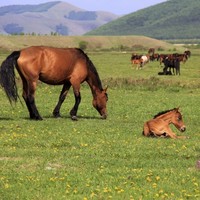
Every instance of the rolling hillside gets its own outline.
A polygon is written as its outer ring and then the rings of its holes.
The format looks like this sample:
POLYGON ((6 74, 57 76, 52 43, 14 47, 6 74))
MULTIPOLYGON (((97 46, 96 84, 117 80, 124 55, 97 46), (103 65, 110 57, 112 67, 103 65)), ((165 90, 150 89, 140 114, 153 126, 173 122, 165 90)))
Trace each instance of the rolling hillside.
POLYGON ((108 23, 86 34, 88 35, 142 35, 159 39, 193 39, 200 38, 200 0, 168 0, 167 2, 161 3, 154 6, 149 7, 130 14, 108 23))
POLYGON ((81 35, 98 27, 119 17, 114 14, 106 12, 101 11, 97 12, 93 11, 87 11, 74 6, 70 4, 59 1, 55 1, 37 5, 17 5, 0 7, 0 34, 19 34, 23 33, 28 34, 53 34, 57 33, 60 35, 81 35))
POLYGON ((96 50, 94 51, 103 50, 116 50, 120 51, 120 50, 124 51, 122 46, 130 49, 131 50, 135 50, 142 49, 146 51, 151 47, 153 47, 168 51, 169 50, 177 49, 178 51, 183 52, 184 49, 182 47, 178 47, 164 41, 154 39, 142 36, 85 36, 50 36, 42 35, 38 36, 26 35, 15 35, 11 36, 7 35, 0 35, 0 51, 12 51, 21 49, 30 46, 35 46, 39 45, 59 47, 64 47, 62 48, 71 47, 79 47, 80 42, 83 41, 87 43, 87 50, 96 50))

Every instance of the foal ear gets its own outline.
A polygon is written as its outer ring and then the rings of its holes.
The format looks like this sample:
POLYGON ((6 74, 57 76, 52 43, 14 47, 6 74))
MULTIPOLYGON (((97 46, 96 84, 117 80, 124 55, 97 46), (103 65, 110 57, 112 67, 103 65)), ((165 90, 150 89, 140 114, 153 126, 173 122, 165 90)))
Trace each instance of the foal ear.
POLYGON ((180 111, 180 107, 179 105, 176 109, 179 113, 180 111))
POLYGON ((107 87, 103 90, 106 92, 107 92, 108 86, 105 86, 107 87))

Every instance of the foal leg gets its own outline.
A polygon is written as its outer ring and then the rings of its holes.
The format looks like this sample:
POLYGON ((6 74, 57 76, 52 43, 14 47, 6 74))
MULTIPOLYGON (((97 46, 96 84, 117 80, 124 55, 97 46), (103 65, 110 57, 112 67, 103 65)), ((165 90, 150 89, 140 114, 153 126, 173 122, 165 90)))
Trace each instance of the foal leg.
POLYGON ((170 129, 172 128, 168 128, 167 132, 166 132, 168 136, 174 139, 187 139, 187 137, 185 136, 178 136, 170 129))
POLYGON ((56 117, 61 117, 60 113, 60 109, 62 104, 64 101, 69 90, 71 86, 71 83, 67 82, 69 83, 66 83, 64 84, 61 92, 59 98, 59 100, 55 108, 54 107, 53 116, 56 117))
POLYGON ((73 87, 75 100, 75 103, 73 107, 70 112, 71 118, 73 120, 77 120, 77 113, 78 107, 81 101, 80 86, 80 84, 77 88, 73 87))
POLYGON ((179 138, 171 129, 170 127, 166 127, 164 132, 167 133, 165 134, 171 138, 175 139, 179 138))

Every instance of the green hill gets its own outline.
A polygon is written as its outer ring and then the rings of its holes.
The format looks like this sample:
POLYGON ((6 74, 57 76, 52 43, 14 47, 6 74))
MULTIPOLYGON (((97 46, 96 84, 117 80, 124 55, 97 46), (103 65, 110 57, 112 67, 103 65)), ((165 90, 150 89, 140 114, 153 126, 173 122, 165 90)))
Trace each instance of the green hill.
POLYGON ((200 38, 200 0, 168 0, 167 2, 161 3, 154 6, 149 7, 130 14, 108 23, 92 31, 87 33, 87 35, 142 35, 159 39, 193 39, 200 38))
POLYGON ((80 43, 85 42, 87 45, 87 50, 112 50, 117 50, 123 51, 124 49, 137 50, 147 50, 151 47, 158 49, 167 50, 171 50, 175 49, 175 48, 181 52, 184 50, 182 47, 178 47, 164 41, 159 40, 142 36, 67 36, 69 37, 63 36, 47 36, 43 35, 39 36, 25 35, 15 35, 11 36, 7 35, 0 35, 0 51, 12 51, 24 48, 30 46, 45 45, 43 46, 68 47, 79 47, 80 43))

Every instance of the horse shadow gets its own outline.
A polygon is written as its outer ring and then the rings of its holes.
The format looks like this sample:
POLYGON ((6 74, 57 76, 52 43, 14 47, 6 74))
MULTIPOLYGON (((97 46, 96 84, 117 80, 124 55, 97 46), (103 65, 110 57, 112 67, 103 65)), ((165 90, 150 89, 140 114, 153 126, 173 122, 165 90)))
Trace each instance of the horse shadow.
MULTIPOLYGON (((60 117, 57 118, 51 115, 45 115, 44 114, 43 119, 67 119, 74 121, 78 121, 79 119, 87 119, 92 120, 99 119, 102 117, 94 116, 81 116, 83 115, 79 116, 78 114, 77 118, 78 120, 72 120, 71 117, 72 116, 68 116, 64 115, 60 117)), ((0 117, 0 121, 13 121, 14 119, 10 117, 0 117)), ((23 117, 24 120, 31 121, 36 121, 29 118, 31 117, 26 116, 28 117, 23 117)), ((40 121, 39 119, 38 121, 40 121)))
MULTIPOLYGON (((99 119, 102 117, 94 116, 89 116, 77 115, 77 120, 72 120, 71 117, 72 116, 67 115, 69 116, 65 115, 60 116, 62 117, 57 117, 57 118, 51 115, 45 115, 44 114, 43 119, 68 119, 72 121, 77 121, 80 119, 87 119, 92 120, 99 119)), ((29 119, 30 121, 30 118, 26 118, 29 119)))
POLYGON ((6 117, 0 117, 0 121, 13 121, 13 119, 9 117, 10 118, 6 117))

